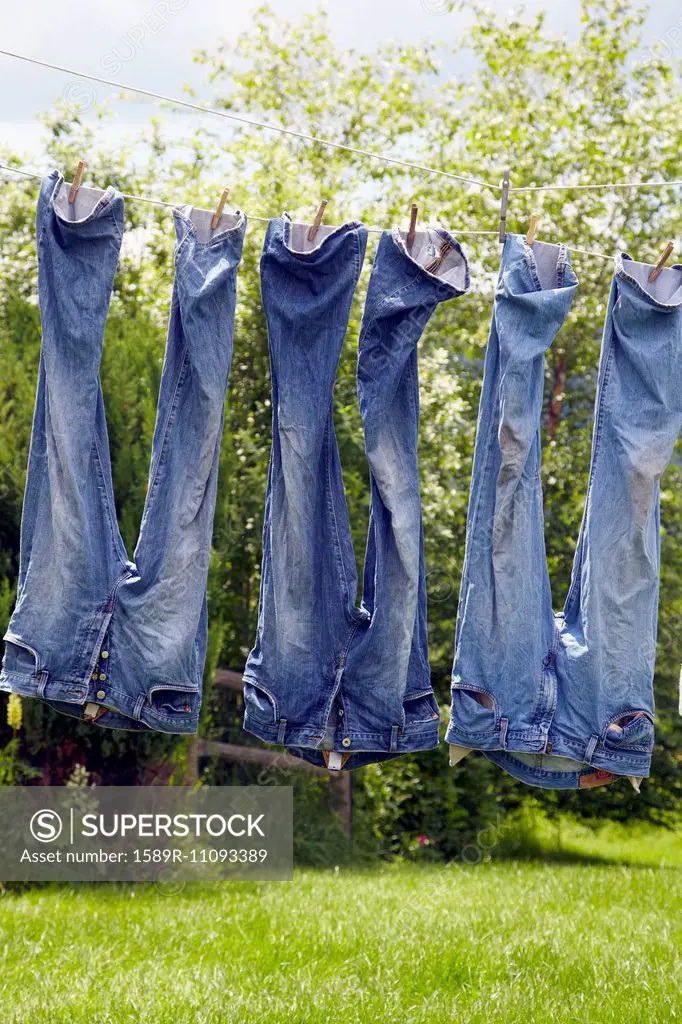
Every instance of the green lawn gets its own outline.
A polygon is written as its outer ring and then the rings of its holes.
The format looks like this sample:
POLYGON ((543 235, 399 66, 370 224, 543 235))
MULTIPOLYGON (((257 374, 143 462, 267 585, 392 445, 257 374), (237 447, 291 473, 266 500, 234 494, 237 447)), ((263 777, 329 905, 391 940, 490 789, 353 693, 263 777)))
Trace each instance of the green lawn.
POLYGON ((531 861, 500 861, 472 866, 387 866, 370 870, 298 871, 294 883, 194 885, 177 894, 159 892, 152 886, 89 886, 8 893, 0 900, 0 1017, 3 1024, 207 1024, 222 1022, 297 1024, 461 1022, 626 1024, 631 1021, 655 1024, 682 1019, 682 853, 678 836, 639 832, 626 844, 612 831, 594 839, 578 831, 564 841, 562 858, 531 861))

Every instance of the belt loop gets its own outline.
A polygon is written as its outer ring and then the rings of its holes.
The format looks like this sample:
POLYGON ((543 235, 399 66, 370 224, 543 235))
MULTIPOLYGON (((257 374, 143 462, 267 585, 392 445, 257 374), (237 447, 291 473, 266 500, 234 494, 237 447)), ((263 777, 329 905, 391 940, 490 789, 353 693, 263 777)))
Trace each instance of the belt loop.
POLYGON ((145 703, 146 697, 145 693, 141 693, 138 697, 133 708, 132 712, 132 716, 133 720, 139 721, 141 717, 142 710, 145 703))
POLYGON ((505 716, 500 719, 500 746, 502 749, 506 749, 507 734, 509 721, 505 716))
POLYGON ((585 762, 590 763, 595 751, 597 745, 599 740, 598 734, 592 734, 589 741, 586 751, 585 756, 585 762))
POLYGON ((40 674, 36 694, 38 698, 42 698, 44 696, 48 675, 48 674, 44 672, 40 674))
POLYGON ((285 735, 287 723, 287 719, 280 719, 278 726, 277 741, 275 741, 279 744, 284 744, 285 735))
POLYGON ((391 734, 390 745, 389 750, 392 752, 396 751, 398 747, 398 742, 399 726, 397 725, 393 725, 391 730, 391 734))

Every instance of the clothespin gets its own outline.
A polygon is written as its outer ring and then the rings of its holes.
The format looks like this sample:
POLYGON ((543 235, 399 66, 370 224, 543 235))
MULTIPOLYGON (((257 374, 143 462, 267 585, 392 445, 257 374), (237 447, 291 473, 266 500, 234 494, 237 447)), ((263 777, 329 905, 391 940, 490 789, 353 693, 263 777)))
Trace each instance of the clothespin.
POLYGON ((500 218, 499 241, 504 243, 506 236, 506 224, 508 204, 509 191, 511 183, 510 173, 509 169, 506 169, 501 184, 500 218))
POLYGON ((408 253, 411 252, 414 242, 418 212, 418 204, 412 203, 411 207, 410 220, 406 243, 408 253))
POLYGON ((531 246, 535 240, 540 219, 540 214, 537 212, 533 212, 530 218, 529 224, 526 237, 526 242, 528 246, 531 246))
POLYGON ((74 175, 69 194, 68 201, 71 206, 75 201, 77 193, 82 181, 86 164, 85 160, 79 160, 76 171, 74 175))
POLYGON ((656 280, 662 271, 674 248, 674 243, 670 241, 661 256, 656 265, 651 271, 648 278, 649 283, 656 280))
POLYGON ((215 212, 211 221, 211 229, 215 230, 217 227, 223 214, 224 209, 229 195, 229 189, 224 189, 218 202, 215 212))
POLYGON ((308 241, 313 241, 321 224, 323 215, 327 205, 328 205, 327 200, 322 200, 319 206, 313 222, 308 232, 307 237, 308 241))

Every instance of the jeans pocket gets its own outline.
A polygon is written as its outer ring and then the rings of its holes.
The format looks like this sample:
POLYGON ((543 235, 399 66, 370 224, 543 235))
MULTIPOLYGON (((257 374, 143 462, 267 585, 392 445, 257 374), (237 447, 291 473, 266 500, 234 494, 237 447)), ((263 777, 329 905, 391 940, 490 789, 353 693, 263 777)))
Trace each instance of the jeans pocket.
POLYGON ((27 644, 15 638, 11 639, 5 638, 5 648, 3 662, 3 667, 6 672, 24 675, 29 674, 38 677, 40 670, 40 659, 36 650, 27 644))
POLYGON ((437 701, 433 692, 417 694, 413 696, 406 696, 403 702, 404 720, 403 727, 407 729, 420 725, 433 723, 441 718, 437 701))
POLYGON ((279 719, 277 703, 275 698, 266 687, 259 683, 244 680, 243 687, 244 699, 248 715, 268 725, 274 725, 279 719))
POLYGON ((653 749, 654 741, 654 728, 653 719, 649 712, 638 710, 622 713, 612 719, 608 724, 605 731, 604 746, 608 749, 616 751, 625 751, 632 748, 649 752, 653 749))
POLYGON ((152 685, 148 693, 147 705, 155 715, 169 719, 179 718, 197 715, 201 701, 201 691, 194 689, 184 688, 167 683, 152 685))
POLYGON ((497 703, 492 693, 476 687, 466 686, 455 686, 452 691, 451 721, 458 731, 465 734, 474 735, 495 729, 499 721, 499 711, 497 703))

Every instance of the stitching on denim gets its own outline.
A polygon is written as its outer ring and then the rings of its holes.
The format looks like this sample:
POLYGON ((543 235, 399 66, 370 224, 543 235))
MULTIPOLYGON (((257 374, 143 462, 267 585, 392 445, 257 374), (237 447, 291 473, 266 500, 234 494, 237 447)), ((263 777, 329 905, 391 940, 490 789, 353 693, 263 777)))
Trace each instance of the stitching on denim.
MULTIPOLYGON (((484 446, 483 459, 480 471, 478 475, 478 491, 474 507, 471 511, 471 516, 467 515, 467 524, 465 534, 465 551, 459 595, 460 597, 464 587, 468 582, 468 572, 472 543, 474 537, 480 542, 477 533, 482 501, 482 496, 486 486, 491 459, 497 435, 496 427, 499 423, 500 366, 501 348, 493 311, 493 326, 497 348, 497 367, 491 399, 492 409, 487 428, 487 435, 483 440, 484 446)), ((485 385, 485 367, 479 400, 479 412, 478 416, 479 424, 482 413, 481 405, 483 397, 483 389, 485 385)), ((470 497, 474 482, 474 474, 472 469, 470 488, 470 497)), ((473 464, 476 460, 476 442, 474 446, 473 464)), ((488 342, 488 347, 492 339, 492 329, 488 342)), ((458 619, 459 617, 459 600, 458 602, 458 619)), ((478 422, 476 432, 478 436, 478 422)))
MULTIPOLYGON (((244 683, 248 683, 265 694, 270 702, 274 715, 273 728, 275 722, 279 721, 280 715, 278 702, 273 692, 264 684, 253 676, 244 674, 242 678, 244 683)), ((252 708, 250 713, 255 714, 252 708)), ((244 704, 248 707, 246 700, 244 704)))
POLYGON ((127 569, 127 555, 118 526, 115 510, 115 505, 112 509, 112 499, 115 503, 115 497, 109 493, 106 483, 101 457, 101 454, 95 431, 93 438, 93 444, 97 466, 97 471, 104 493, 104 499, 112 537, 117 556, 124 569, 127 569))
MULTIPOLYGON (((678 303, 665 303, 657 299, 641 285, 638 280, 626 272, 625 267, 625 262, 621 254, 617 259, 615 273, 616 279, 623 279, 630 283, 642 297, 651 301, 656 308, 667 311, 674 311, 678 309, 682 306, 682 300, 678 303)), ((626 262, 633 262, 629 260, 626 262)))
POLYGON ((179 400, 180 391, 185 379, 187 370, 189 366, 189 355, 187 346, 185 346, 181 359, 181 363, 174 387, 172 400, 166 418, 163 430, 161 443, 158 452, 155 456, 150 467, 150 479, 148 492, 143 512, 138 539, 142 534, 143 528, 151 512, 154 497, 161 466, 162 459, 167 449, 169 441, 169 434, 174 422, 179 400))
POLYGON ((527 268, 536 291, 542 292, 544 290, 541 283, 537 269, 537 266, 534 254, 524 239, 524 250, 523 257, 527 268))
MULTIPOLYGON (((580 529, 576 546, 576 550, 580 555, 579 561, 575 568, 572 582, 564 604, 564 613, 568 612, 574 599, 580 580, 583 561, 583 541, 587 531, 587 521, 596 470, 597 457, 601 449, 601 439, 603 423, 605 416, 605 397, 606 389, 610 376, 614 346, 613 341, 613 330, 611 326, 608 339, 608 346, 604 359, 604 370, 601 382, 597 382, 598 394, 598 406, 596 410, 590 471, 586 492, 585 505, 580 529)), ((612 316, 612 308, 609 304, 609 324, 612 316)))
POLYGON ((340 568, 345 591, 346 604, 348 607, 350 595, 348 579, 343 554, 336 511, 334 501, 333 494, 331 464, 332 464, 331 453, 332 439, 335 435, 333 424, 333 399, 328 412, 327 425, 325 429, 325 457, 327 472, 328 498, 328 507, 330 511, 334 528, 336 555, 340 568))
MULTIPOLYGON (((33 678, 39 678, 43 669, 42 661, 38 651, 30 645, 8 630, 2 639, 6 642, 12 643, 17 646, 33 655, 35 663, 33 678)), ((16 673, 15 671, 14 675, 24 675, 24 673, 16 673)))

